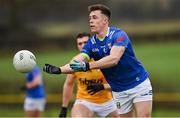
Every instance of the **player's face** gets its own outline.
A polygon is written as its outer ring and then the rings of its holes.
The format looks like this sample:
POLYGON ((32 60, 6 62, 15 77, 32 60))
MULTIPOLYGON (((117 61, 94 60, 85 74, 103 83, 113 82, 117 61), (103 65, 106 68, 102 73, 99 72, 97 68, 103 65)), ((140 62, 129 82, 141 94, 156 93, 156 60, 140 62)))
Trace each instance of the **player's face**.
POLYGON ((102 32, 101 31, 105 26, 107 23, 107 17, 103 14, 102 14, 100 10, 96 10, 91 12, 90 11, 89 18, 90 28, 91 32, 96 33, 102 32))
POLYGON ((77 38, 77 46, 80 51, 81 51, 84 46, 87 42, 89 38, 88 36, 85 36, 81 38, 77 38))

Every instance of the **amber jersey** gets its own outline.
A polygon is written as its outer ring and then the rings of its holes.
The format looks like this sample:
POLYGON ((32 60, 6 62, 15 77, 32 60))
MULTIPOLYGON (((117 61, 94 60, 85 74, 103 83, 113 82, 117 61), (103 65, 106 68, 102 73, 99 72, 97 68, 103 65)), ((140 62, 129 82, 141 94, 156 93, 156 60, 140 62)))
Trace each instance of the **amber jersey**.
POLYGON ((93 69, 95 70, 91 70, 86 72, 78 72, 74 73, 74 75, 78 82, 77 84, 78 86, 77 85, 77 90, 76 99, 81 99, 86 100, 93 103, 100 104, 106 102, 110 100, 112 100, 112 95, 110 90, 103 90, 98 92, 93 95, 90 95, 86 89, 87 89, 87 85, 89 85, 91 83, 98 83, 107 84, 107 82, 104 77, 100 70, 98 69, 93 69))

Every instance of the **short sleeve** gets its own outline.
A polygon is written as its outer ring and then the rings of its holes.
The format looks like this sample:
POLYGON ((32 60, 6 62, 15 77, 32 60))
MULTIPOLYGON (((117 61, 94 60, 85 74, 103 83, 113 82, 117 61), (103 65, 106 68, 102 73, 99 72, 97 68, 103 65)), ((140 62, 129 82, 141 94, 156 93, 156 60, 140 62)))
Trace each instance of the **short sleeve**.
POLYGON ((87 43, 86 43, 81 51, 81 53, 85 53, 86 54, 91 58, 91 43, 90 38, 87 43))
POLYGON ((37 66, 36 65, 32 73, 34 77, 40 74, 41 73, 39 67, 37 66))
POLYGON ((125 32, 121 30, 121 31, 116 32, 113 37, 115 38, 113 38, 114 40, 114 44, 112 45, 119 46, 123 46, 127 47, 129 41, 129 37, 128 36, 125 32))

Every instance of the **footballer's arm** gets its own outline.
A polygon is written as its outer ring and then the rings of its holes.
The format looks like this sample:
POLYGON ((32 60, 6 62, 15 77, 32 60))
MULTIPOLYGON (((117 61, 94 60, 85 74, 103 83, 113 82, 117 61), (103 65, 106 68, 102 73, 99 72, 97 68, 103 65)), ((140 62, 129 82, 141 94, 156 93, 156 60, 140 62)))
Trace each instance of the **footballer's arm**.
MULTIPOLYGON (((65 65, 60 67, 61 71, 61 73, 68 74, 70 74, 74 72, 73 68, 72 70, 69 64, 67 64, 65 65)), ((81 53, 79 54, 72 59, 71 62, 74 60, 83 61, 88 61, 88 57, 83 54, 85 53, 81 53)))
POLYGON ((104 88, 104 89, 109 90, 111 90, 111 88, 109 84, 103 84, 104 88))
POLYGON ((97 60, 99 61, 90 62, 89 65, 90 69, 100 69, 107 68, 117 65, 125 50, 125 47, 123 46, 113 46, 110 52, 110 55, 107 56, 102 58, 103 59, 97 60))
POLYGON ((62 107, 66 107, 67 109, 70 100, 72 97, 73 89, 75 81, 74 75, 72 74, 68 74, 66 78, 66 80, 64 84, 63 91, 63 102, 62 107))
POLYGON ((36 75, 32 82, 27 82, 26 87, 28 88, 26 89, 31 89, 35 87, 40 85, 41 83, 42 85, 41 75, 36 75))

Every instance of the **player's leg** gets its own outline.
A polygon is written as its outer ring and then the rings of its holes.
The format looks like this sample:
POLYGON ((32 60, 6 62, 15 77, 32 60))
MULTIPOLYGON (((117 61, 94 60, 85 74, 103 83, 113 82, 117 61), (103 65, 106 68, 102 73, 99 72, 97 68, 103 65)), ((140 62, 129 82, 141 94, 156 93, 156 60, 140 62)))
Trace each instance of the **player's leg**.
POLYGON ((35 117, 35 115, 34 111, 27 110, 26 113, 26 117, 28 118, 35 117))
POLYGON ((152 109, 152 89, 151 84, 149 79, 146 80, 141 84, 136 87, 136 96, 135 96, 133 101, 137 117, 151 117, 152 109))
POLYGON ((36 100, 35 98, 35 106, 36 110, 35 113, 35 117, 41 117, 42 112, 44 111, 46 102, 45 98, 41 98, 36 100))
POLYGON ((132 99, 133 98, 129 97, 128 93, 124 92, 111 92, 113 93, 113 97, 117 107, 119 115, 121 116, 119 117, 133 117, 133 106, 134 108, 133 104, 132 99))
POLYGON ((116 110, 112 112, 105 117, 120 117, 120 116, 117 110, 116 110))
POLYGON ((134 115, 133 110, 129 111, 131 112, 120 114, 120 117, 125 117, 125 118, 129 117, 133 117, 133 113, 134 115))
POLYGON ((28 117, 34 117, 34 103, 32 99, 30 98, 25 98, 24 107, 25 113, 27 118, 28 117))
POLYGON ((34 112, 34 117, 40 117, 41 116, 41 112, 37 110, 35 111, 34 112))
POLYGON ((94 113, 91 108, 92 108, 92 107, 91 103, 85 100, 81 100, 77 99, 74 104, 71 112, 71 117, 93 117, 94 113))
POLYGON ((40 99, 26 98, 25 100, 24 109, 26 112, 26 116, 29 117, 40 117, 42 111, 44 111, 45 105, 45 98, 40 99))
POLYGON ((85 106, 86 105, 80 104, 75 104, 72 109, 71 113, 71 117, 93 117, 93 113, 94 115, 93 111, 92 111, 85 106))
POLYGON ((111 101, 108 101, 104 103, 100 104, 96 104, 94 103, 93 105, 93 109, 96 114, 101 117, 119 117, 119 115, 116 104, 115 103, 113 100, 109 100, 111 101))
POLYGON ((137 117, 151 117, 152 109, 152 101, 143 101, 141 102, 137 102, 134 104, 137 117))

